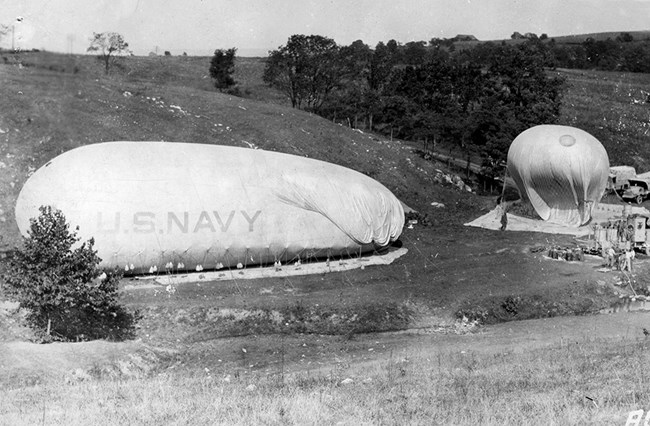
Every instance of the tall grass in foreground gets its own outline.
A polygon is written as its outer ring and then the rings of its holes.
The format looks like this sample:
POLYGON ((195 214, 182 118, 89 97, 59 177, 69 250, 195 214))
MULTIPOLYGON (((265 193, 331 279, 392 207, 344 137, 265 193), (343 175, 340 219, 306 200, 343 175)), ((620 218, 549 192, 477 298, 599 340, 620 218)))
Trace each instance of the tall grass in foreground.
POLYGON ((322 373, 296 373, 290 376, 247 374, 223 371, 212 377, 207 372, 163 373, 143 380, 110 380, 98 378, 76 383, 47 383, 43 385, 0 390, 0 424, 64 424, 68 425, 129 424, 216 424, 241 425, 264 424, 350 424, 424 424, 465 425, 536 424, 545 425, 624 424, 631 409, 650 409, 650 373, 647 368, 649 355, 646 341, 612 341, 590 340, 542 349, 511 353, 454 352, 428 357, 426 353, 415 353, 408 359, 391 359, 362 367, 338 368, 322 373), (341 383, 351 377, 352 383, 341 383))

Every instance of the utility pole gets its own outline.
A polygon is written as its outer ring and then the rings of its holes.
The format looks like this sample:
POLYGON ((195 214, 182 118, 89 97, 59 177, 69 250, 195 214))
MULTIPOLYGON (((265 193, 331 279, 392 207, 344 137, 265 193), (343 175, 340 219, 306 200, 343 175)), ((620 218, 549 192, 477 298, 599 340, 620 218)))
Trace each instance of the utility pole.
POLYGON ((19 16, 13 21, 12 26, 12 52, 15 52, 15 26, 17 22, 22 22, 24 18, 21 16, 19 16))
POLYGON ((72 54, 73 52, 73 43, 75 39, 75 35, 73 34, 68 34, 67 36, 67 40, 69 44, 69 54, 72 54))

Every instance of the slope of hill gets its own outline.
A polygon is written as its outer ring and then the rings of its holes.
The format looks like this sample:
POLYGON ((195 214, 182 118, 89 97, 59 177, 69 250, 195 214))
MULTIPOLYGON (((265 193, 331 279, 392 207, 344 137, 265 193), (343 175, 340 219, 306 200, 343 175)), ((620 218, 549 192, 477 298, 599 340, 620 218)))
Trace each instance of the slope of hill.
MULTIPOLYGON (((630 34, 633 38, 633 43, 646 42, 650 39, 650 31, 622 31, 618 32, 610 32, 590 33, 555 36, 549 36, 543 40, 545 43, 554 42, 559 45, 583 44, 587 39, 592 39, 595 41, 604 41, 608 39, 614 40, 623 34, 630 34)), ((454 42, 454 48, 459 51, 470 49, 482 43, 488 43, 514 45, 525 43, 528 39, 524 37, 520 38, 514 38, 491 40, 460 40, 454 42)), ((541 37, 541 34, 536 35, 541 37)))
POLYGON ((319 159, 352 168, 380 181, 405 202, 415 208, 424 208, 441 188, 430 184, 435 173, 433 164, 414 154, 412 148, 398 141, 391 141, 334 124, 320 117, 281 105, 282 97, 262 84, 259 75, 261 67, 246 60, 238 64, 238 78, 251 98, 271 98, 271 103, 222 94, 213 90, 207 72, 207 58, 168 57, 146 58, 127 58, 107 77, 94 58, 35 53, 9 56, 8 62, 0 66, 1 102, 0 107, 0 166, 3 172, 0 178, 0 230, 6 247, 18 243, 18 234, 13 217, 13 205, 22 185, 31 173, 56 155, 78 146, 105 141, 177 141, 228 145, 278 151, 319 159))
POLYGON ((650 106, 650 74, 578 70, 557 70, 556 74, 567 77, 568 90, 564 97, 559 122, 563 124, 580 128, 594 135, 605 147, 608 153, 611 165, 630 165, 635 167, 639 173, 650 170, 650 106))
POLYGON ((569 35, 559 36, 549 36, 549 40, 552 39, 557 43, 564 44, 578 44, 582 43, 588 39, 592 39, 595 41, 603 41, 609 39, 615 40, 615 39, 623 34, 628 34, 632 36, 635 41, 650 40, 650 31, 619 31, 617 32, 609 32, 589 33, 569 35))
MULTIPOLYGON (((589 299, 579 309, 597 309, 608 296, 604 293, 593 297, 589 277, 584 283, 587 287, 564 288, 567 277, 559 276, 560 270, 551 269, 539 274, 537 255, 520 256, 521 245, 550 244, 557 240, 567 245, 567 238, 519 233, 504 237, 462 225, 493 208, 495 197, 478 197, 444 181, 436 169, 444 169, 444 164, 426 160, 415 150, 421 145, 389 140, 335 124, 317 116, 288 107, 280 96, 261 83, 262 62, 248 59, 238 63, 236 76, 247 99, 214 92, 207 76, 208 59, 182 57, 126 58, 107 77, 95 58, 35 53, 10 56, 0 68, 1 93, 5 101, 0 106, 0 165, 4 172, 0 177, 0 225, 5 251, 21 241, 13 216, 15 200, 23 183, 32 172, 58 154, 81 145, 113 140, 156 140, 219 144, 278 151, 320 159, 355 169, 380 181, 407 204, 427 217, 415 230, 406 230, 401 238, 412 252, 396 266, 365 272, 344 274, 351 287, 339 290, 362 304, 380 301, 408 301, 413 293, 419 295, 419 303, 454 310, 471 300, 495 304, 513 292, 512 283, 517 282, 517 292, 550 300, 575 292, 581 293, 558 312, 572 312, 576 300, 589 299), (494 273, 495 262, 504 270, 504 276, 494 273), (254 101, 270 97, 270 102, 254 101), (538 286, 540 278, 548 285, 538 286)), ((331 292, 338 291, 338 282, 323 282, 317 276, 300 280, 304 290, 317 288, 323 292, 310 292, 310 303, 335 303, 331 292)), ((248 287, 256 295, 255 285, 237 284, 237 289, 248 287)), ((191 298, 181 303, 196 304, 191 298)), ((223 299, 226 307, 233 300, 223 299)))
MULTIPOLYGON (((0 399, 9 401, 0 415, 8 424, 50 420, 83 425, 119 415, 118 423, 133 424, 130 406, 141 416, 196 424, 196 414, 227 410, 220 422, 237 423, 239 410, 246 410, 259 423, 258 413, 270 405, 268 422, 288 423, 297 409, 246 397, 262 393, 295 403, 302 392, 317 400, 298 423, 313 422, 313 414, 334 407, 337 413, 324 417, 324 423, 336 423, 356 414, 358 395, 376 396, 376 405, 394 417, 370 415, 360 423, 394 419, 394 423, 430 422, 439 406, 458 417, 440 417, 442 423, 502 423, 500 402, 507 401, 508 415, 520 423, 539 418, 567 419, 568 410, 578 422, 603 423, 602 413, 584 398, 601 403, 610 417, 645 404, 637 395, 647 395, 648 382, 638 375, 644 360, 625 346, 639 334, 643 319, 613 321, 604 316, 523 322, 492 328, 473 336, 462 335, 474 326, 472 321, 455 321, 455 313, 496 322, 597 312, 626 291, 629 275, 601 272, 602 259, 588 256, 584 262, 568 262, 547 257, 546 247, 574 247, 573 238, 529 232, 502 232, 466 227, 461 224, 494 206, 494 197, 480 197, 436 181, 436 169, 445 166, 421 159, 411 144, 363 134, 286 106, 281 96, 261 84, 259 61, 239 61, 237 71, 246 99, 217 93, 211 89, 206 58, 129 58, 107 78, 94 58, 40 54, 9 56, 0 67, 0 230, 7 246, 19 241, 12 214, 15 198, 28 175, 57 154, 77 146, 109 140, 157 140, 214 143, 287 152, 346 165, 376 178, 411 206, 430 216, 427 221, 405 228, 400 239, 410 252, 390 265, 319 275, 238 280, 161 287, 122 280, 122 299, 129 308, 139 308, 143 315, 135 342, 112 343, 102 342, 31 345, 7 304, 0 304, 0 399), (388 366, 387 379, 360 380, 363 367, 374 368, 380 362, 388 366), (78 399, 94 414, 72 421, 65 415, 83 412, 68 396, 81 394, 78 399), (284 382, 288 371, 306 371, 306 381, 284 382), (575 338, 583 335, 595 349, 587 353, 575 338), (576 352, 581 354, 566 366, 556 360, 576 352), (275 385, 264 388, 254 377, 273 378, 275 385), (234 399, 232 405, 222 404, 224 391, 234 399), (621 359, 631 375, 624 375, 616 360, 621 359), (240 393, 233 392, 230 381, 242 384, 240 393), (453 366, 441 368, 441 360, 454 359, 453 366), (540 347, 550 354, 540 363, 540 347), (187 386, 189 377, 198 379, 198 385, 187 386), (398 329, 399 333, 363 333, 398 329), (423 359, 413 363, 414 349, 423 359), (414 381, 403 390, 403 378, 414 381), (579 382, 556 379, 580 377, 579 382), (531 377, 531 364, 540 374, 531 377), (144 401, 139 406, 124 401, 144 401)), ((627 139, 618 134, 616 115, 631 117, 637 152, 647 154, 639 121, 646 110, 631 102, 642 85, 623 76, 605 80, 602 74, 567 74, 573 81, 562 117, 570 123, 603 131, 601 137, 626 153, 627 139), (598 129, 603 118, 612 124, 598 129)), ((635 264, 634 280, 645 283, 650 275, 650 263, 642 254, 635 264)))

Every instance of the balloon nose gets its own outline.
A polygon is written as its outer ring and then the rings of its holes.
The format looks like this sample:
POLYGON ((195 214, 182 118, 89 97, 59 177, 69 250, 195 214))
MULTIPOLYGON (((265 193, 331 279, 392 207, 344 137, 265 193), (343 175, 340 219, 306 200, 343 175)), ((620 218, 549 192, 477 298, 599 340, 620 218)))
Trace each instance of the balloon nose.
POLYGON ((575 144, 576 140, 573 136, 569 135, 564 135, 560 137, 559 141, 562 146, 569 147, 575 144))

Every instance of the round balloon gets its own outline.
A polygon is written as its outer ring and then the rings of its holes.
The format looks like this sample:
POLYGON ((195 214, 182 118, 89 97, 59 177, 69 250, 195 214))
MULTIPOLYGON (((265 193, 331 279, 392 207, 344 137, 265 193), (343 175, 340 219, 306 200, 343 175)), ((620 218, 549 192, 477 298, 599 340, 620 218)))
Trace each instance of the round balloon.
POLYGON ((514 139, 508 153, 508 171, 516 183, 522 196, 528 199, 542 219, 552 222, 574 226, 585 224, 590 220, 593 208, 603 196, 607 183, 609 172, 609 160, 605 148, 595 137, 578 128, 556 125, 540 125, 526 130, 514 139))
POLYGON ((134 273, 170 270, 209 269, 291 261, 310 257, 321 258, 363 253, 386 246, 399 237, 404 224, 404 213, 400 201, 380 183, 358 172, 336 165, 308 158, 268 151, 213 145, 161 142, 111 142, 87 145, 67 152, 55 158, 36 171, 23 186, 16 205, 16 220, 22 234, 27 235, 31 218, 38 215, 40 206, 49 205, 62 211, 71 225, 79 227, 79 235, 84 241, 93 236, 102 267, 119 267, 134 273))

